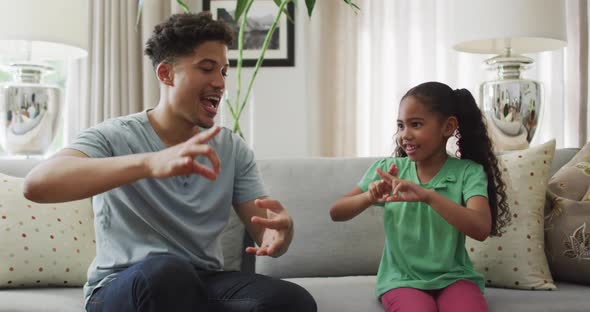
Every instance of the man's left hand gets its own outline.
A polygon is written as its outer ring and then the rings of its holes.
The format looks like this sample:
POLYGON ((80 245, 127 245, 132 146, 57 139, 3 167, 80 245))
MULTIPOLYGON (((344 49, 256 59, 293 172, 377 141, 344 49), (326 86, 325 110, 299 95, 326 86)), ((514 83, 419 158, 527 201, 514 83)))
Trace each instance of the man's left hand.
POLYGON ((256 247, 247 247, 246 252, 260 256, 266 256, 277 257, 285 253, 291 241, 293 234, 293 221, 283 206, 277 200, 267 199, 256 199, 255 204, 258 208, 267 210, 267 218, 263 218, 256 216, 251 217, 251 223, 260 226, 264 228, 260 246, 256 247))

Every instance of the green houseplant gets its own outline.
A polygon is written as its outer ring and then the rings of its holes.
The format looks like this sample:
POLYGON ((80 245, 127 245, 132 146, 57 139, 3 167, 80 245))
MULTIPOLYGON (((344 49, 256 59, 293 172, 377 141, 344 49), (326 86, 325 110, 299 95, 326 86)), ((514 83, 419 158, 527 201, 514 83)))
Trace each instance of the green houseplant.
MULTIPOLYGON (((292 17, 287 15, 287 5, 292 2, 297 4, 297 0, 273 0, 277 6, 277 15, 272 24, 264 39, 260 54, 254 67, 253 72, 249 80, 243 98, 242 95, 242 70, 244 43, 244 32, 246 28, 246 18, 251 7, 255 0, 236 0, 236 6, 234 20, 239 21, 240 25, 238 33, 238 55, 236 67, 237 84, 236 93, 236 97, 232 100, 225 98, 226 104, 232 116, 233 122, 232 132, 239 134, 243 138, 244 136, 239 121, 241 115, 249 98, 258 72, 264 59, 266 51, 271 40, 273 34, 279 24, 282 14, 286 14, 289 21, 293 22, 292 17)), ((311 18, 315 6, 316 0, 305 0, 308 16, 311 18)), ((136 24, 139 23, 144 0, 138 0, 138 7, 136 24)), ((361 9, 351 0, 342 0, 355 10, 361 9)), ((190 12, 189 7, 181 0, 175 1, 182 7, 185 12, 190 12)))

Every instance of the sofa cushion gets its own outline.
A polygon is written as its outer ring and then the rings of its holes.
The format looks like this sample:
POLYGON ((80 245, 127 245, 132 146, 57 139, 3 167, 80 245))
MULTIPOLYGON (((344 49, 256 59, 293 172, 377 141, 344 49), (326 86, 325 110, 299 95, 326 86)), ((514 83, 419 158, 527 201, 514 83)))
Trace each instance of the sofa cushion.
POLYGON ((289 281, 297 284, 305 288, 313 296, 316 301, 318 311, 323 312, 357 311, 370 312, 383 312, 383 309, 375 294, 375 288, 376 276, 347 276, 345 277, 313 278, 298 278, 286 279, 289 281))
POLYGON ((556 282, 557 290, 545 291, 519 290, 496 288, 486 288, 485 295, 489 308, 490 312, 512 311, 525 312, 540 312, 544 311, 551 312, 580 312, 589 310, 590 302, 590 298, 588 294, 590 290, 588 286, 556 282))
MULTIPOLYGON (((588 311, 588 306, 590 306, 589 287, 585 286, 565 283, 557 283, 557 290, 551 291, 533 291, 496 288, 486 288, 484 295, 488 304, 490 312, 502 312, 506 311, 517 312, 533 312, 550 311, 577 312, 588 311)), ((318 306, 318 311, 325 312, 355 311, 382 312, 383 308, 375 296, 374 289, 376 280, 376 276, 350 276, 346 277, 324 278, 293 278, 287 280, 305 287, 315 299, 318 306)))
POLYGON ((369 275, 376 274, 382 253, 384 237, 383 228, 383 216, 381 207, 372 207, 348 222, 333 222, 329 215, 330 207, 336 199, 353 189, 363 174, 377 158, 336 159, 332 158, 308 158, 285 161, 281 159, 268 159, 259 161, 259 167, 265 183, 272 197, 280 200, 294 220, 295 228, 295 236, 287 253, 279 258, 257 257, 255 265, 257 273, 278 277, 337 276, 350 275, 369 275))
POLYGON ((86 271, 95 254, 95 247, 92 212, 90 199, 58 204, 38 204, 25 199, 23 195, 23 179, 0 174, 0 287, 39 287, 51 285, 58 286, 80 286, 86 282, 86 271))
POLYGON ((499 237, 491 237, 482 242, 467 238, 466 247, 476 269, 484 274, 487 285, 503 287, 526 289, 555 289, 544 252, 544 231, 543 227, 545 196, 549 171, 555 149, 555 141, 551 141, 542 145, 519 151, 499 155, 499 163, 503 171, 502 176, 506 186, 507 200, 512 218, 512 222, 505 228, 506 232, 499 237))
POLYGON ((546 251, 551 270, 554 278, 565 281, 590 284, 590 200, 588 196, 590 188, 590 142, 580 151, 550 179, 548 189, 548 197, 550 204, 550 211, 546 217, 546 251))
POLYGON ((588 143, 566 164, 559 169, 551 178, 548 184, 548 191, 556 196, 576 201, 588 201, 587 195, 590 191, 590 143, 588 143))
POLYGON ((82 288, 46 288, 40 289, 24 288, 22 289, 4 289, 0 290, 0 311, 23 312, 37 311, 50 312, 77 312, 84 311, 84 301, 82 288))

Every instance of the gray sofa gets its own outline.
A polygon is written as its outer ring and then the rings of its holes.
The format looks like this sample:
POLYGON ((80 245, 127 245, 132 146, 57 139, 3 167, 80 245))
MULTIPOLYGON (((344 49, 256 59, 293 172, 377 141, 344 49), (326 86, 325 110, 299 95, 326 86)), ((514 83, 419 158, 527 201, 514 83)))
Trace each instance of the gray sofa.
MULTIPOLYGON (((381 210, 377 207, 372 207, 352 220, 344 223, 331 222, 328 212, 330 205, 336 198, 349 191, 375 158, 304 158, 296 159, 279 158, 259 160, 259 167, 272 196, 283 203, 295 220, 295 238, 287 254, 279 258, 255 257, 243 254, 244 245, 250 242, 244 235, 244 229, 236 217, 232 216, 222 239, 226 270, 245 270, 287 279, 303 286, 315 297, 320 312, 343 311, 384 311, 374 295, 375 276, 379 263, 384 239, 381 210)), ((558 282, 556 291, 534 291, 488 288, 485 295, 491 311, 590 311, 590 286, 558 282)), ((0 289, 0 311, 83 311, 82 289, 78 288, 0 289)), ((0 172, 21 177, 36 164, 37 160, 0 160, 0 172)), ((577 149, 560 149, 552 165, 552 174, 575 154, 577 149)))

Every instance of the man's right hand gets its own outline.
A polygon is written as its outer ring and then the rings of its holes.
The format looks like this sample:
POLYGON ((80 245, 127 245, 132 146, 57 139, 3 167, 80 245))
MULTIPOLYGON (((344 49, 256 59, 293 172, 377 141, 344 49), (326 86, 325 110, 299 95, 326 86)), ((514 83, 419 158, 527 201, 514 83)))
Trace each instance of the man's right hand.
POLYGON ((220 132, 220 126, 215 126, 205 131, 201 132, 184 142, 152 154, 148 157, 147 162, 149 168, 150 176, 156 178, 165 178, 175 176, 193 174, 199 174, 211 180, 215 180, 220 170, 220 161, 216 152, 207 142, 220 132), (193 160, 200 155, 205 155, 211 163, 212 168, 193 160))

